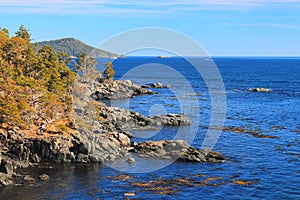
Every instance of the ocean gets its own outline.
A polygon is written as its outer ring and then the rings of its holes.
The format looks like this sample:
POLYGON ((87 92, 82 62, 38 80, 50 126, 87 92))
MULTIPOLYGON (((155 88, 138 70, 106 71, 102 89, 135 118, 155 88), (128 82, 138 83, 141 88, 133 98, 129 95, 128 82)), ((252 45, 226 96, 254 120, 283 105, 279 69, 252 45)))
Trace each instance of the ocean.
MULTIPOLYGON (((215 137, 216 144, 211 146, 213 150, 221 153, 227 158, 226 162, 220 164, 175 162, 170 164, 160 165, 148 160, 132 163, 132 169, 153 169, 143 173, 126 172, 126 168, 122 171, 103 165, 54 165, 50 168, 26 169, 24 173, 47 173, 52 178, 47 182, 40 182, 30 185, 24 185, 2 188, 0 192, 0 199, 121 199, 125 198, 142 199, 268 199, 300 199, 300 69, 300 58, 276 57, 213 57, 209 62, 213 60, 222 78, 214 81, 224 85, 224 91, 221 95, 226 98, 226 102, 220 102, 219 106, 225 106, 224 119, 224 131, 215 137), (271 93, 264 93, 248 92, 247 89, 258 87, 273 89, 271 93), (274 138, 264 138, 260 136, 271 136, 274 138)), ((207 80, 192 65, 182 58, 172 57, 168 58, 148 57, 127 57, 118 59, 113 62, 116 73, 115 79, 128 79, 140 84, 147 84, 160 82, 172 88, 153 89, 156 93, 152 95, 137 96, 131 99, 104 102, 110 105, 117 106, 139 112, 145 115, 153 115, 169 113, 184 113, 192 119, 192 126, 179 129, 175 127, 165 127, 160 130, 142 131, 134 131, 133 141, 187 139, 195 148, 201 148, 209 126, 213 117, 211 113, 214 108, 211 91, 214 90, 207 85, 207 80)), ((108 60, 99 60, 99 70, 103 70, 102 64, 108 60)), ((218 78, 215 74, 211 74, 212 79, 218 78)))

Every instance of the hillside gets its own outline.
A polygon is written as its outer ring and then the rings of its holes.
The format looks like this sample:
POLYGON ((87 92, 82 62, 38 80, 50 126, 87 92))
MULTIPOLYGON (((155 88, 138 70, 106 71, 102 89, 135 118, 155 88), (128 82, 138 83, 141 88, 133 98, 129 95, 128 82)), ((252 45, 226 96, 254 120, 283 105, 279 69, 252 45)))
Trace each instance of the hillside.
POLYGON ((113 53, 102 50, 88 45, 76 39, 72 38, 64 38, 62 39, 54 40, 38 42, 37 44, 33 44, 36 50, 38 44, 40 48, 43 48, 44 46, 48 46, 52 47, 55 51, 60 52, 58 53, 63 52, 71 56, 75 56, 76 58, 79 54, 83 53, 90 54, 92 51, 93 57, 108 57, 112 58, 114 57, 118 57, 118 55, 113 53))

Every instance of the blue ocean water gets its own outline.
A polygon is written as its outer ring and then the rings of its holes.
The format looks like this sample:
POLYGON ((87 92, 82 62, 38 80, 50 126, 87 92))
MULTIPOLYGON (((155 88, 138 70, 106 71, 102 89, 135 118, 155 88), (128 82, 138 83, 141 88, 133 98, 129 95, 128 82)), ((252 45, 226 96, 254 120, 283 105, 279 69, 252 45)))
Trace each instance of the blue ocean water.
MULTIPOLYGON (((257 58, 247 57, 217 57, 212 58, 220 72, 225 86, 226 98, 226 110, 225 127, 232 126, 254 131, 259 131, 265 135, 278 136, 279 139, 259 138, 246 133, 222 132, 213 150, 222 153, 228 160, 222 164, 190 163, 175 162, 168 166, 149 173, 131 174, 117 171, 104 165, 62 165, 55 166, 51 169, 35 169, 27 172, 39 174, 45 172, 51 176, 51 180, 46 183, 41 182, 31 185, 11 187, 1 189, 0 197, 14 199, 123 199, 126 192, 134 192, 135 196, 125 198, 148 199, 244 199, 300 199, 300 133, 295 130, 300 130, 300 58, 261 57, 257 58), (165 178, 171 180, 201 175, 208 177, 221 177, 223 184, 197 187, 179 186, 176 193, 168 194, 159 194, 154 191, 147 191, 143 188, 134 186, 133 182, 146 182, 159 180, 165 178), (248 88, 261 87, 273 89, 273 93, 255 93, 247 92, 248 88), (244 185, 234 184, 235 180, 249 181, 254 184, 244 185), (129 174, 130 178, 121 181, 116 177, 129 174)), ((209 124, 211 115, 211 95, 203 78, 186 60, 179 58, 134 57, 118 58, 113 62, 116 72, 115 79, 130 79, 137 83, 144 84, 158 82, 171 85, 174 90, 165 88, 161 89, 153 89, 157 94, 152 95, 138 96, 132 99, 125 99, 106 103, 136 111, 148 115, 153 115, 162 113, 186 113, 192 120, 192 126, 183 130, 188 140, 193 139, 192 145, 200 148, 209 124), (190 85, 193 91, 189 89, 190 85)), ((167 139, 174 139, 178 128, 165 127, 160 132, 142 131, 134 132, 136 141, 167 139)), ((134 167, 146 168, 147 162, 140 164, 136 162, 134 167)), ((99 60, 99 69, 103 70, 102 63, 108 60, 99 60)))

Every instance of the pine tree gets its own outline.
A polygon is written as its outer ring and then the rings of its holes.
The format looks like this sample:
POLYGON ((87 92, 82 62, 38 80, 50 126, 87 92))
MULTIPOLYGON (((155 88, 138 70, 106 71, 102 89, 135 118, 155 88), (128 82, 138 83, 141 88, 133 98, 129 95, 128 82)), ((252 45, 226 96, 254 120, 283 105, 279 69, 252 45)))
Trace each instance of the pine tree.
POLYGON ((109 80, 113 80, 113 77, 115 73, 115 71, 114 71, 112 62, 109 62, 105 63, 106 68, 104 72, 103 73, 107 76, 105 77, 109 80))
POLYGON ((27 30, 23 24, 22 24, 19 29, 15 34, 16 36, 22 38, 28 43, 30 43, 31 39, 31 37, 28 30, 27 30))
POLYGON ((35 53, 30 42, 30 34, 22 24, 15 36, 9 37, 7 29, 0 29, 0 125, 3 123, 20 126, 33 124, 38 119, 45 115, 53 120, 65 118, 65 116, 69 116, 72 109, 72 89, 75 79, 75 75, 66 64, 69 60, 65 54, 58 54, 50 47, 44 46, 39 52, 35 53))

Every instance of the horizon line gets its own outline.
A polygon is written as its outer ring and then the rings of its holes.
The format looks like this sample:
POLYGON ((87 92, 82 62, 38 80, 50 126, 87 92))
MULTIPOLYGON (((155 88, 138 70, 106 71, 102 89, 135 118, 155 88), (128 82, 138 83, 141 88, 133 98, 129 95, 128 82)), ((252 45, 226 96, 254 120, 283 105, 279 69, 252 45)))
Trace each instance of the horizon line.
MULTIPOLYGON (((173 58, 182 57, 197 57, 214 58, 300 58, 300 55, 295 56, 285 55, 216 55, 192 56, 187 56, 189 55, 183 56, 174 56, 156 55, 131 55, 125 56, 127 55, 123 55, 120 57, 117 58, 135 57, 162 57, 161 59, 173 58)), ((102 58, 101 56, 100 58, 102 58)))

